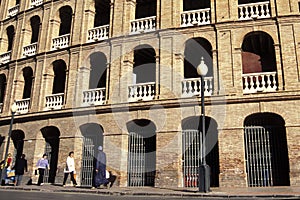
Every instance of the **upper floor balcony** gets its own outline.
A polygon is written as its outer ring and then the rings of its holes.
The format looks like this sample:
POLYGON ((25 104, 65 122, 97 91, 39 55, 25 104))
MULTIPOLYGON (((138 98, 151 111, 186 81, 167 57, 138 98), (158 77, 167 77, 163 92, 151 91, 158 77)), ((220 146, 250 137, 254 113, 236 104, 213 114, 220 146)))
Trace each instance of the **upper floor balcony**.
POLYGON ((62 109, 64 102, 63 104, 64 100, 64 93, 56 93, 58 94, 47 95, 46 98, 46 102, 44 110, 51 110, 62 109))
POLYGON ((129 85, 128 88, 128 100, 129 102, 140 101, 144 101, 153 100, 155 96, 155 82, 148 82, 146 83, 142 83, 129 85))
POLYGON ((35 7, 40 5, 43 4, 43 0, 31 0, 30 2, 30 4, 31 2, 30 7, 35 7))
POLYGON ((245 94, 263 92, 275 92, 277 89, 278 88, 277 77, 276 78, 277 73, 275 72, 261 72, 259 73, 254 73, 244 74, 242 75, 243 81, 243 93, 245 94))
POLYGON ((18 107, 17 112, 19 114, 23 114, 28 113, 29 109, 30 102, 30 98, 26 98, 28 99, 16 100, 17 109, 18 107))
POLYGON ((11 17, 12 17, 18 14, 19 10, 19 6, 20 8, 19 4, 15 6, 8 9, 8 16, 11 17))
POLYGON ((82 106, 100 105, 106 104, 105 103, 105 88, 97 88, 95 89, 91 89, 83 91, 83 97, 82 106))
POLYGON ((11 51, 9 51, 0 55, 0 63, 3 64, 8 63, 11 59, 11 51))
POLYGON ((88 42, 90 42, 102 40, 108 39, 109 35, 109 25, 103 25, 105 26, 101 26, 93 28, 89 30, 88 31, 88 42))
MULTIPOLYGON (((201 95, 201 78, 190 78, 188 79, 184 79, 182 82, 182 97, 189 97, 201 95)), ((213 77, 204 77, 204 96, 211 96, 213 92, 213 77)))
POLYGON ((150 17, 142 18, 131 21, 131 28, 130 33, 133 34, 137 34, 147 32, 155 31, 156 29, 156 16, 152 16, 150 17))
POLYGON ((202 25, 209 24, 211 23, 210 18, 211 20, 210 12, 210 8, 206 8, 206 9, 193 10, 185 11, 181 13, 181 27, 196 26, 202 25))
POLYGON ((70 34, 64 34, 66 35, 62 35, 58 37, 52 39, 52 50, 54 50, 68 47, 70 42, 70 34))
POLYGON ((246 20, 255 19, 268 18, 271 16, 270 13, 270 5, 269 1, 267 1, 263 2, 251 3, 246 4, 242 4, 238 5, 238 10, 239 20, 246 20))
POLYGON ((23 47, 23 55, 24 57, 36 55, 37 51, 37 43, 33 43, 29 45, 23 47))

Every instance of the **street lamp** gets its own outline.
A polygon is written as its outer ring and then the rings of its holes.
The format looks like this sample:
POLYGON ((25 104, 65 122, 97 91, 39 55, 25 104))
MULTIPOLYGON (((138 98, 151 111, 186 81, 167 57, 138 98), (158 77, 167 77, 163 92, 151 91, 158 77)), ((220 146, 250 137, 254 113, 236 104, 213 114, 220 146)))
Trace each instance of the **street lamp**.
POLYGON ((7 158, 10 142, 10 140, 12 129, 13 122, 15 113, 17 112, 18 108, 17 104, 16 103, 15 101, 11 107, 11 115, 12 113, 11 120, 9 130, 7 142, 5 154, 4 159, 4 168, 2 169, 1 178, 1 184, 4 185, 5 183, 4 176, 5 178, 6 169, 5 171, 5 166, 7 158))
POLYGON ((199 180, 198 182, 199 188, 199 192, 205 192, 205 193, 210 191, 210 167, 207 165, 206 160, 206 148, 205 119, 205 114, 204 95, 204 77, 207 73, 208 72, 208 68, 206 64, 204 63, 204 59, 205 58, 201 57, 201 61, 197 68, 197 72, 199 76, 200 74, 201 80, 201 109, 202 129, 202 146, 201 144, 202 150, 202 156, 201 154, 202 161, 200 166, 199 167, 199 172, 198 176, 199 180))

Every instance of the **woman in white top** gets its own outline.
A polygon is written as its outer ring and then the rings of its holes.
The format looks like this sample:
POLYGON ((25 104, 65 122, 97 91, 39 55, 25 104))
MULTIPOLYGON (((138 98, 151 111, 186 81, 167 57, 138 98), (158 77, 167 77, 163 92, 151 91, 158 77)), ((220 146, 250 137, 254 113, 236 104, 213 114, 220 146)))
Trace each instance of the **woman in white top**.
POLYGON ((74 178, 75 166, 74 157, 74 153, 75 152, 71 151, 68 156, 66 162, 66 166, 64 170, 64 174, 63 187, 65 187, 65 184, 69 174, 70 174, 72 183, 73 183, 73 186, 76 186, 77 184, 75 179, 74 178))

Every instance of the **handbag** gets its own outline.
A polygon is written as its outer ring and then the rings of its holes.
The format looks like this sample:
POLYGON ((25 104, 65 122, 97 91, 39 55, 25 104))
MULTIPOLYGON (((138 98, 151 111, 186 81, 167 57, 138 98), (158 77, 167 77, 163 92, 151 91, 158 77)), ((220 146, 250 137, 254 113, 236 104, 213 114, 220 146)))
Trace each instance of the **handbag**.
POLYGON ((11 170, 7 172, 7 176, 8 178, 16 176, 15 175, 15 170, 11 170))

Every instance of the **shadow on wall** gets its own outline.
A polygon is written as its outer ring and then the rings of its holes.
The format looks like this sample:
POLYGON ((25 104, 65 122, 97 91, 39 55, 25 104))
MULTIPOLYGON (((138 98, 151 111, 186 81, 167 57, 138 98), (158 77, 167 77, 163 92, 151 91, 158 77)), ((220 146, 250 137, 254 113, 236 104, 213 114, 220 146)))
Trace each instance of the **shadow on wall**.
POLYGON ((1 148, 5 138, 4 136, 0 135, 0 148, 1 148))

